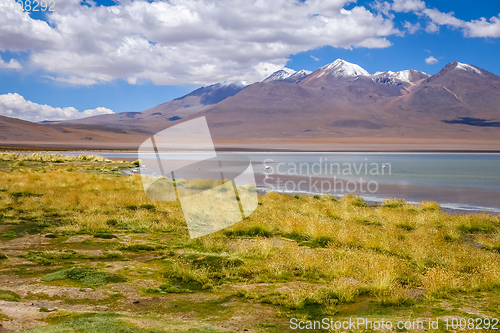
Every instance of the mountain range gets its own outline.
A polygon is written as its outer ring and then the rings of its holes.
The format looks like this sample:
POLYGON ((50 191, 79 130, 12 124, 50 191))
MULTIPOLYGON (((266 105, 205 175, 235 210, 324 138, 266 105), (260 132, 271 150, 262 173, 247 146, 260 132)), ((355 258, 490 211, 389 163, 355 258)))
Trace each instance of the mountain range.
POLYGON ((455 62, 448 64, 437 74, 431 75, 415 70, 370 73, 358 65, 339 59, 314 71, 282 69, 274 73, 264 80, 249 85, 244 82, 224 82, 200 88, 184 96, 141 112, 126 112, 47 124, 36 124, 0 117, 0 140, 12 143, 61 142, 73 142, 74 146, 101 147, 120 143, 121 148, 136 148, 144 137, 181 122, 201 116, 207 117, 212 136, 220 147, 251 149, 275 146, 287 149, 322 150, 336 150, 339 144, 378 145, 377 150, 384 150, 390 145, 412 144, 420 150, 447 145, 459 150, 500 150, 500 77, 476 66, 455 62), (19 122, 25 123, 30 132, 24 134, 19 122))

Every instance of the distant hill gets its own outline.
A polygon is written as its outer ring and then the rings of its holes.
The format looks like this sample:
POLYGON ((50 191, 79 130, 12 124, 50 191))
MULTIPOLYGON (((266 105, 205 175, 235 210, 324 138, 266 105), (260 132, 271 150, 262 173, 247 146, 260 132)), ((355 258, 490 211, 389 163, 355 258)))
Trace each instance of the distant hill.
POLYGON ((126 129, 153 134, 167 126, 172 122, 202 111, 215 104, 231 96, 233 96, 242 90, 248 85, 244 82, 224 82, 197 89, 186 95, 141 112, 127 112, 96 116, 61 122, 56 122, 59 124, 75 124, 96 125, 126 129))

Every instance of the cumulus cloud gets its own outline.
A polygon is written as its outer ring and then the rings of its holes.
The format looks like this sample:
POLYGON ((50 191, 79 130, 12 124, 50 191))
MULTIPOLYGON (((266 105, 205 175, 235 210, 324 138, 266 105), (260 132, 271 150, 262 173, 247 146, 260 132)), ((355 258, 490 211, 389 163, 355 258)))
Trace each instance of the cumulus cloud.
POLYGON ((428 22, 426 28, 425 27, 426 32, 431 33, 436 33, 440 30, 439 25, 433 22, 428 22))
POLYGON ((80 112, 75 107, 67 107, 61 108, 38 104, 25 99, 24 97, 16 93, 9 93, 7 94, 0 95, 0 115, 36 122, 47 120, 62 120, 75 119, 105 114, 110 114, 115 113, 111 110, 103 107, 99 107, 95 109, 91 109, 80 112))
POLYGON ((413 24, 407 21, 406 20, 404 26, 407 31, 411 34, 415 34, 421 27, 419 22, 413 24))
POLYGON ((426 5, 424 1, 418 0, 394 0, 392 5, 391 7, 393 11, 398 12, 405 12, 405 13, 422 10, 426 8, 426 5))
POLYGON ((466 29, 466 33, 468 37, 487 37, 500 38, 500 15, 497 17, 492 17, 489 22, 484 18, 465 23, 466 29))
POLYGON ((385 38, 370 38, 372 39, 367 39, 361 42, 356 44, 355 46, 359 47, 374 48, 385 48, 391 46, 392 44, 390 41, 385 38))
POLYGON ((427 26, 426 31, 429 32, 436 32, 439 30, 439 26, 445 25, 454 28, 461 29, 465 37, 494 38, 500 38, 500 15, 497 17, 492 17, 489 21, 485 18, 481 18, 478 20, 473 20, 469 22, 456 18, 453 12, 447 13, 443 13, 436 9, 426 9, 421 12, 431 20, 427 26))
POLYGON ((8 63, 6 62, 0 57, 0 69, 10 69, 21 70, 22 68, 22 67, 18 61, 12 58, 8 63))
POLYGON ((436 57, 430 56, 429 57, 425 59, 426 64, 431 65, 438 63, 438 59, 434 58, 436 57))
POLYGON ((432 20, 433 23, 440 25, 447 25, 453 27, 463 27, 465 22, 454 17, 454 12, 444 13, 436 9, 424 9, 422 12, 428 17, 432 20))
MULTIPOLYGON (((327 46, 349 49, 358 47, 371 48, 386 48, 391 46, 390 36, 401 36, 405 33, 395 28, 395 13, 416 13, 420 21, 415 23, 403 22, 404 31, 413 34, 422 27, 429 33, 437 32, 442 25, 462 30, 466 37, 500 37, 500 16, 488 20, 484 18, 467 22, 456 18, 453 13, 443 13, 436 9, 428 8, 423 0, 377 0, 367 7, 356 4, 356 0, 247 0, 173 0, 167 1, 121 0, 114 7, 98 6, 90 0, 62 0, 56 2, 55 11, 48 14, 47 22, 31 18, 27 12, 13 11, 0 11, 0 51, 29 52, 28 67, 43 70, 54 80, 73 85, 91 85, 122 79, 133 85, 149 80, 155 84, 210 84, 214 82, 235 80, 258 81, 286 65, 290 55, 327 46)), ((17 66, 15 61, 8 66, 17 66)))
POLYGON ((283 68, 290 55, 324 46, 349 49, 354 47, 383 48, 391 45, 386 37, 399 33, 391 20, 362 6, 356 6, 348 10, 343 8, 354 0, 309 0, 305 1, 283 0, 264 1, 260 0, 175 0, 158 2, 124 0, 112 7, 98 6, 88 1, 92 6, 81 6, 77 0, 57 1, 57 10, 48 15, 49 24, 43 21, 31 19, 27 13, 12 11, 0 11, 0 20, 6 28, 0 31, 0 49, 17 52, 30 51, 30 64, 49 72, 55 80, 72 84, 88 85, 123 79, 132 84, 150 79, 154 84, 206 84, 226 80, 240 80, 257 81, 269 74, 265 68, 283 68))
MULTIPOLYGON (((494 38, 500 38, 500 14, 489 19, 481 18, 477 20, 473 20, 469 22, 456 18, 454 12, 444 13, 435 8, 427 8, 425 2, 418 0, 394 0, 391 9, 397 12, 414 12, 420 17, 426 17, 428 20, 425 30, 429 33, 434 33, 439 31, 439 27, 445 25, 452 28, 461 29, 465 37, 494 38)), ((410 33, 412 33, 410 29, 404 24, 410 33)))

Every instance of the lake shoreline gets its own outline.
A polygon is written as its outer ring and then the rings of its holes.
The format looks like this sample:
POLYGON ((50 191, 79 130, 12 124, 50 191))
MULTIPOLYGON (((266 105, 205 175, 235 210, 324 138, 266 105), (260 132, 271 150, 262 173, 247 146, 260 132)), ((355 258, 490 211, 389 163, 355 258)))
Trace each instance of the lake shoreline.
MULTIPOLYGON (((378 144, 374 145, 366 144, 343 144, 320 146, 311 145, 301 149, 295 148, 294 145, 288 145, 278 148, 270 148, 263 145, 243 147, 239 147, 219 145, 215 144, 216 151, 227 153, 332 153, 430 153, 483 153, 500 154, 500 147, 494 147, 490 148, 471 146, 465 148, 469 145, 448 145, 450 144, 432 146, 427 144, 425 149, 421 145, 411 144, 378 144)), ((69 144, 60 146, 46 145, 0 145, 0 152, 21 152, 25 153, 30 152, 81 152, 86 153, 93 152, 97 153, 101 152, 126 153, 137 153, 137 148, 128 147, 124 148, 106 148, 87 146, 89 147, 80 147, 69 144)))

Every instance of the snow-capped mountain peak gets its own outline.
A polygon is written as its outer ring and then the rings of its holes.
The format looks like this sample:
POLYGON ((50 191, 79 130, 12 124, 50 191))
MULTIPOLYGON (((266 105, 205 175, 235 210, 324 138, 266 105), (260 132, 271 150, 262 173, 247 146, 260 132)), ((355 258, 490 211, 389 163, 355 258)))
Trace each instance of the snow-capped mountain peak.
POLYGON ((312 73, 311 71, 302 69, 294 73, 287 78, 287 79, 291 79, 300 80, 308 75, 312 73))
POLYGON ((302 69, 298 71, 291 75, 297 76, 306 75, 308 75, 312 73, 312 71, 302 69))
POLYGON ((188 97, 200 97, 200 103, 204 105, 210 105, 215 104, 223 100, 228 97, 232 96, 236 94, 245 88, 249 85, 246 81, 224 81, 218 83, 203 87, 199 88, 184 96, 178 98, 175 100, 180 100, 184 99, 188 97))
POLYGON ((297 71, 285 67, 281 70, 275 72, 268 77, 264 80, 262 81, 263 83, 275 81, 283 81, 289 83, 297 83, 299 82, 307 76, 313 72, 304 69, 297 71))
POLYGON ((480 70, 473 66, 469 64, 465 64, 463 63, 457 62, 455 69, 464 70, 464 71, 473 72, 480 75, 483 73, 480 70))
POLYGON ((317 76, 320 77, 327 74, 342 77, 351 77, 363 75, 367 76, 371 75, 370 73, 358 65, 350 63, 341 59, 338 59, 333 62, 321 68, 321 74, 317 76))
POLYGON ((374 80, 386 79, 397 80, 401 82, 408 83, 412 85, 414 85, 414 76, 417 75, 420 77, 430 77, 430 75, 426 73, 414 70, 402 70, 404 71, 394 72, 390 71, 380 72, 376 72, 373 76, 374 80))
POLYGON ((284 67, 284 68, 273 73, 268 77, 261 82, 267 82, 283 80, 288 78, 293 75, 297 73, 295 70, 288 68, 284 67))

